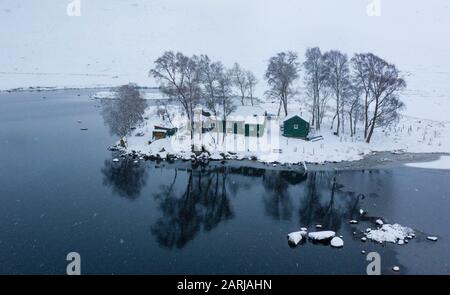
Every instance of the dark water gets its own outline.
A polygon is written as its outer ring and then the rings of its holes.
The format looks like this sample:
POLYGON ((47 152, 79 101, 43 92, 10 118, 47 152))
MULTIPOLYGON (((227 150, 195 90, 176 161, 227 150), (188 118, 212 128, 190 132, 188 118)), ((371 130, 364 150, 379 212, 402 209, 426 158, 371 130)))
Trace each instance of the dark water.
POLYGON ((368 263, 361 250, 380 252, 383 273, 392 275, 391 266, 400 265, 401 274, 449 274, 450 248, 450 193, 449 172, 399 167, 394 169, 371 171, 320 172, 304 175, 289 171, 279 171, 217 163, 206 167, 193 167, 188 163, 167 163, 141 162, 137 164, 123 158, 119 163, 112 163, 112 154, 105 148, 114 141, 103 124, 96 101, 88 98, 89 91, 67 91, 0 93, 0 274, 65 274, 67 252, 80 252, 82 273, 125 274, 364 274, 368 263), (360 231, 372 226, 376 217, 414 228, 419 236, 406 245, 382 245, 360 241, 360 231), (285 235, 304 226, 312 229, 317 224, 336 231, 346 241, 343 249, 309 243, 290 249, 285 235), (369 212, 357 226, 348 224, 349 219, 359 219, 360 207, 369 212), (438 243, 425 240, 427 234, 439 236, 438 243))

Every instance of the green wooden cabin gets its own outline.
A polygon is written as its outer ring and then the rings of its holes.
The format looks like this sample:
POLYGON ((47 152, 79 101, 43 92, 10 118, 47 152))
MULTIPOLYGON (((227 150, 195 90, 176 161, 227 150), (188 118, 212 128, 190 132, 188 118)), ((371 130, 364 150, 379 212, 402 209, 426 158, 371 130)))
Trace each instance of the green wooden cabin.
POLYGON ((283 136, 288 137, 302 138, 306 138, 308 136, 310 128, 310 124, 299 116, 298 115, 294 115, 285 119, 283 125, 283 136))

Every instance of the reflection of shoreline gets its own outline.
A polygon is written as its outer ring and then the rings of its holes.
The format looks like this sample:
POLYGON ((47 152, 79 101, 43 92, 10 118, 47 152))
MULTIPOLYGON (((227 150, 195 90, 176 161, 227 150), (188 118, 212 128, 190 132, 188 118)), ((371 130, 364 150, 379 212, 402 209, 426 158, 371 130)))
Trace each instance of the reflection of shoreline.
POLYGON ((138 198, 152 171, 164 170, 167 175, 164 182, 152 187, 153 195, 159 214, 156 220, 151 226, 151 232, 156 238, 160 246, 171 249, 184 247, 200 233, 213 230, 221 223, 233 219, 235 215, 232 202, 241 190, 255 191, 255 196, 262 199, 264 214, 274 220, 297 221, 298 226, 313 227, 320 223, 324 228, 337 231, 349 220, 358 217, 359 203, 364 196, 356 192, 343 191, 339 179, 339 171, 311 171, 306 174, 297 170, 280 170, 231 165, 199 165, 188 162, 159 165, 145 165, 130 158, 122 158, 117 163, 107 160, 102 170, 104 184, 110 186, 114 193, 132 200, 138 198))

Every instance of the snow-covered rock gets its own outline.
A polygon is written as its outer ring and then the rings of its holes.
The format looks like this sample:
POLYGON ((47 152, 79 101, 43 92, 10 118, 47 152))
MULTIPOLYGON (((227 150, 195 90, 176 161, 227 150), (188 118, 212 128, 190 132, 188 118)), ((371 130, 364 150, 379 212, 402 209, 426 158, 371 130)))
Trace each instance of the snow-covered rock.
POLYGON ((111 161, 115 162, 119 162, 119 159, 117 158, 115 158, 111 161))
POLYGON ((366 237, 362 237, 361 240, 361 241, 366 242, 367 240, 367 238, 366 237))
POLYGON ((393 271, 398 272, 400 271, 400 268, 398 266, 394 266, 392 269, 393 271))
POLYGON ((375 222, 376 224, 381 226, 382 225, 385 223, 380 219, 377 219, 375 222))
POLYGON ((333 237, 331 240, 330 244, 332 247, 339 248, 344 246, 344 241, 339 237, 333 237))
POLYGON ((428 235, 427 240, 433 241, 437 241, 439 239, 437 237, 433 236, 429 236, 428 235))
POLYGON ((305 231, 306 233, 307 229, 306 227, 302 227, 301 230, 301 231, 305 231))
POLYGON ((317 224, 316 227, 317 228, 322 228, 322 225, 321 224, 317 224))
POLYGON ((302 240, 304 236, 306 236, 307 233, 304 231, 296 231, 298 232, 293 232, 288 234, 288 242, 294 245, 295 245, 299 244, 302 240))
POLYGON ((316 232, 312 232, 308 233, 308 237, 313 240, 316 241, 324 241, 332 239, 337 234, 333 231, 320 231, 316 232))
POLYGON ((356 224, 359 222, 356 220, 350 220, 349 223, 352 224, 356 224))
POLYGON ((380 228, 375 230, 371 230, 366 233, 365 234, 367 238, 381 243, 386 242, 396 243, 400 240, 404 240, 407 236, 414 232, 411 228, 405 227, 398 224, 385 224, 380 228))

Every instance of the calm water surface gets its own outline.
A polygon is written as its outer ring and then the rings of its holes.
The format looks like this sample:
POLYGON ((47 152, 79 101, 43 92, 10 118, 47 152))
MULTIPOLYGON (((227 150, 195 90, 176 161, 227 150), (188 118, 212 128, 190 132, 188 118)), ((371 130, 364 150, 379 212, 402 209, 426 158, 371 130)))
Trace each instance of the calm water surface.
POLYGON ((0 274, 65 274, 67 252, 80 252, 82 273, 89 274, 350 274, 364 274, 368 262, 361 251, 381 253, 383 274, 393 274, 391 266, 399 265, 403 274, 450 274, 450 172, 401 167, 387 170, 300 173, 239 166, 235 162, 224 165, 217 163, 203 167, 193 167, 188 163, 169 163, 141 162, 137 164, 123 158, 119 163, 112 163, 113 154, 105 148, 117 139, 110 136, 99 113, 98 101, 89 98, 90 90, 64 90, 45 92, 0 93, 0 274), (373 226, 377 217, 414 228, 418 234, 418 238, 403 246, 389 244, 383 245, 360 241, 361 231, 373 226), (317 223, 343 236, 346 245, 341 250, 309 242, 294 248, 287 246, 286 234, 304 225, 312 230, 317 223), (369 212, 357 226, 348 224, 349 219, 359 219, 360 207, 369 212), (426 234, 439 236, 439 242, 426 241, 426 234))

